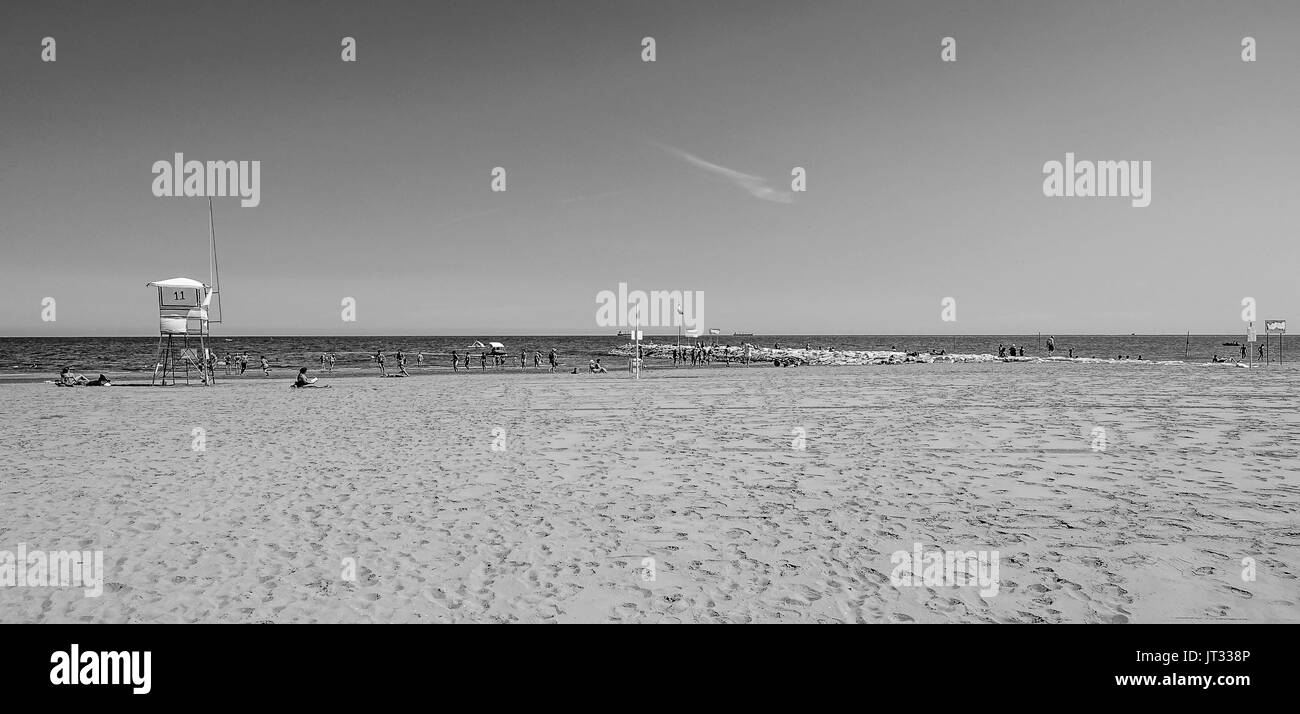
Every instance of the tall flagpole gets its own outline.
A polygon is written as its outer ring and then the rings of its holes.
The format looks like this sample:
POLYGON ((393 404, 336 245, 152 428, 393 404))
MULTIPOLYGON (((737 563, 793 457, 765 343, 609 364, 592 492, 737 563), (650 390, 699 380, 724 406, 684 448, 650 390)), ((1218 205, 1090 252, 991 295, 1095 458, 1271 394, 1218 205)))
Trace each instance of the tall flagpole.
POLYGON ((219 318, 214 322, 221 323, 224 317, 224 313, 221 307, 221 291, 219 285, 219 264, 215 236, 213 204, 211 196, 209 198, 210 238, 210 254, 211 258, 210 271, 210 277, 213 282, 213 290, 216 294, 217 298, 217 310, 219 318))

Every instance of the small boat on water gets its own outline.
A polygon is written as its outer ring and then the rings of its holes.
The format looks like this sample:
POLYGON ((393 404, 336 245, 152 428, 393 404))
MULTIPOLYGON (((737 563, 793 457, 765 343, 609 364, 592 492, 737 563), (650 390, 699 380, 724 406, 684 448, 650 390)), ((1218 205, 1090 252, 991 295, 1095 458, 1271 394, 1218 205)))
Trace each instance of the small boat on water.
POLYGON ((1239 342, 1234 341, 1232 342, 1224 342, 1223 341, 1222 346, 1241 346, 1239 342))
POLYGON ((755 333, 749 333, 733 332, 733 336, 754 336, 755 333))
POLYGON ((631 337, 631 333, 629 332, 618 332, 616 336, 619 337, 631 337))

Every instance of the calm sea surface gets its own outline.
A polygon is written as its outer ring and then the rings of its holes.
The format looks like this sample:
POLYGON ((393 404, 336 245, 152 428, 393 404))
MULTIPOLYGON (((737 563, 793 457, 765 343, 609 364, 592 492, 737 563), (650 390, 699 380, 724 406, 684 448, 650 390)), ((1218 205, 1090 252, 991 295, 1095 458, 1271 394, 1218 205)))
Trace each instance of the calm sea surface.
MULTIPOLYGON (((390 354, 400 350, 409 356, 409 366, 416 366, 416 356, 423 351, 426 366, 449 366, 451 350, 472 352, 476 368, 479 349, 471 347, 475 340, 502 342, 515 358, 523 348, 531 358, 532 352, 556 349, 562 361, 571 365, 609 354, 628 340, 614 336, 391 336, 228 336, 217 334, 209 345, 219 355, 247 353, 252 369, 263 354, 275 367, 318 366, 321 353, 335 353, 340 368, 372 366, 376 349, 390 354)), ((0 373, 56 372, 65 365, 81 372, 152 372, 158 337, 0 337, 0 373)), ((1027 356, 1047 357, 1046 335, 906 336, 882 335, 768 335, 741 336, 721 335, 704 339, 728 346, 749 342, 760 347, 796 348, 806 346, 844 350, 887 350, 894 348, 904 351, 946 350, 950 354, 997 354, 999 344, 1025 346, 1027 356)), ((1240 356, 1240 347, 1222 346, 1224 342, 1245 341, 1242 335, 1055 335, 1056 356, 1067 356, 1072 347, 1076 357, 1114 358, 1123 355, 1151 360, 1185 360, 1197 363, 1207 362, 1215 354, 1232 358, 1240 356)), ((648 336, 647 342, 673 343, 674 336, 648 336)), ((1296 358, 1300 361, 1300 343, 1296 343, 1296 358)), ((1278 349, 1274 336, 1271 349, 1278 349)))

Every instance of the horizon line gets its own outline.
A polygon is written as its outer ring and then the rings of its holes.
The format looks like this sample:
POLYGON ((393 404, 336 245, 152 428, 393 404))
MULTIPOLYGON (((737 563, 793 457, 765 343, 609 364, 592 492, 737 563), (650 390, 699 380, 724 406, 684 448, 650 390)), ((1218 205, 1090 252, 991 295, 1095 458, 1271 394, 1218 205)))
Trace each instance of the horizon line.
MULTIPOLYGON (((897 332, 845 333, 771 332, 703 334, 697 336, 679 335, 675 333, 646 335, 649 337, 678 337, 694 339, 710 337, 778 337, 795 336, 818 337, 871 337, 878 336, 901 337, 940 337, 1027 336, 1096 336, 1115 337, 1138 336, 1234 336, 1236 332, 1195 332, 1185 331, 1181 333, 1136 333, 1048 332, 1024 333, 1000 332, 941 333, 897 332)), ((334 333, 232 333, 206 334, 208 338, 267 337, 392 337, 396 338, 419 337, 439 338, 464 337, 476 338, 481 335, 512 337, 621 337, 604 333, 557 332, 480 332, 476 333, 374 333, 356 334, 334 333)), ((161 335, 146 333, 142 334, 14 335, 0 335, 0 339, 67 339, 90 338, 150 338, 161 335)), ((198 333, 192 333, 192 337, 198 338, 198 333)))

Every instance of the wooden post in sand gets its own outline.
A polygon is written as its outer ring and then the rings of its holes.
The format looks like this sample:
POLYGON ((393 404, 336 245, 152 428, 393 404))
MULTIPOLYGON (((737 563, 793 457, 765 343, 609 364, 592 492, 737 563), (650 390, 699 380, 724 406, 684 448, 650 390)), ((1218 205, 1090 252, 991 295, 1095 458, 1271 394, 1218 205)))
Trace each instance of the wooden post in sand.
POLYGON ((633 350, 630 365, 633 378, 639 380, 641 365, 641 355, 640 342, 642 337, 642 333, 639 327, 639 309, 640 305, 638 303, 632 332, 633 350))
POLYGON ((1253 367, 1253 351, 1256 341, 1256 334, 1253 321, 1248 323, 1247 336, 1247 343, 1246 350, 1248 358, 1248 367, 1253 367))

